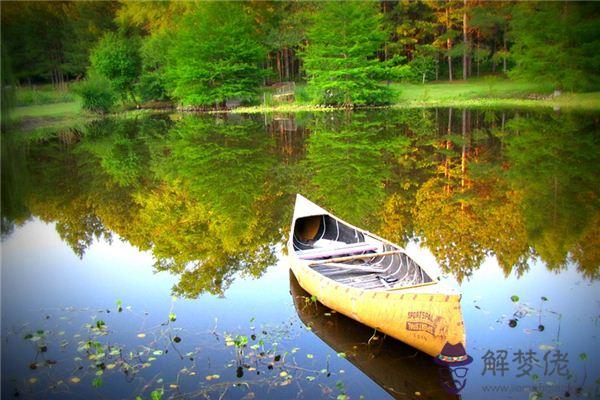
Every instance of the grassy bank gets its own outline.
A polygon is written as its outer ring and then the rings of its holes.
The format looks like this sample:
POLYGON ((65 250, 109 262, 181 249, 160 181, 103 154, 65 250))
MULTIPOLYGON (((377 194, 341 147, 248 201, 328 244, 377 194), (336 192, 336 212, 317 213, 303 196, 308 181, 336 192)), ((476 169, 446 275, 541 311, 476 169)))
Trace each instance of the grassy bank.
MULTIPOLYGON (((600 92, 592 92, 590 93, 569 93, 554 97, 550 96, 532 99, 528 98, 509 98, 501 97, 479 98, 454 98, 440 99, 434 98, 412 99, 399 102, 387 107, 396 108, 417 108, 440 107, 471 108, 557 108, 591 110, 600 110, 600 92)), ((227 111, 231 113, 244 113, 303 112, 330 111, 340 107, 327 107, 303 103, 285 103, 279 105, 242 107, 227 111)))
MULTIPOLYGON (((594 110, 600 110, 600 92, 582 93, 564 93, 554 97, 552 85, 529 82, 520 82, 494 77, 487 77, 468 81, 438 82, 422 84, 394 83, 390 85, 395 94, 396 102, 390 107, 397 108, 441 107, 467 107, 472 108, 507 107, 529 108, 542 107, 594 110)), ((52 99, 51 104, 32 104, 14 108, 9 115, 13 125, 23 132, 43 127, 66 126, 71 123, 84 121, 94 116, 82 110, 80 103, 75 100, 55 102, 59 99, 71 99, 62 92, 55 95, 45 93, 44 98, 52 99)), ((271 104, 237 108, 226 112, 235 113, 256 113, 314 111, 330 111, 337 108, 318 106, 311 103, 304 86, 299 84, 296 91, 296 101, 289 103, 271 104)), ((38 97, 20 94, 25 97, 35 97, 34 103, 41 101, 38 93, 38 97)))
POLYGON ((16 107, 10 111, 9 118, 9 126, 21 131, 29 131, 41 128, 65 126, 91 118, 91 114, 85 112, 78 101, 44 104, 39 104, 16 107))
MULTIPOLYGON (((497 77, 473 78, 469 81, 437 82, 422 84, 394 83, 390 85, 395 94, 396 101, 391 107, 398 108, 441 107, 524 107, 577 108, 591 110, 600 110, 600 92, 582 93, 563 93, 555 97, 553 93, 553 85, 533 82, 514 81, 497 77)), ((306 111, 327 111, 335 108, 312 105, 303 95, 301 100, 297 100, 292 103, 284 103, 276 105, 241 107, 231 112, 239 113, 285 112, 306 111)), ((304 94, 304 88, 298 84, 298 89, 304 94)))

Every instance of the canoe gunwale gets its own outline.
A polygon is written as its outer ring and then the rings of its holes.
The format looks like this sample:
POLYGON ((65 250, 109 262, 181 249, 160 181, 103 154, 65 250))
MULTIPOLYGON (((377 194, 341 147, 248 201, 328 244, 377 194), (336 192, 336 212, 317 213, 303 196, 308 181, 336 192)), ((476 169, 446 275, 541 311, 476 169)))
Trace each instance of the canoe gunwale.
POLYGON ((294 248, 293 242, 293 238, 296 220, 303 217, 318 215, 327 215, 351 228, 360 232, 364 235, 369 236, 381 242, 382 244, 387 245, 403 253, 415 263, 425 274, 431 278, 433 282, 444 285, 438 280, 440 274, 434 273, 428 268, 418 263, 411 257, 407 254, 405 249, 398 245, 367 230, 358 227, 334 215, 328 211, 317 205, 301 195, 297 193, 293 217, 291 225, 290 236, 288 242, 288 254, 299 260, 299 258, 294 248), (298 212, 298 207, 299 202, 303 203, 302 207, 306 207, 310 212, 302 213, 298 212))

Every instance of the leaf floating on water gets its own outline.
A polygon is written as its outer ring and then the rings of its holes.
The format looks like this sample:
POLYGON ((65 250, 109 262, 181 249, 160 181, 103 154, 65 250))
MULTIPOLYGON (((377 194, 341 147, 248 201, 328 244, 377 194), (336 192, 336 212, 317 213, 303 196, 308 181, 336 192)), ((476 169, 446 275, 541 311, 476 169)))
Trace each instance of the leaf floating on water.
POLYGON ((211 374, 213 375, 208 375, 204 378, 208 381, 215 380, 215 379, 219 379, 220 377, 220 375, 218 374, 211 374))
POLYGON ((588 357, 586 353, 581 353, 579 356, 580 359, 584 361, 588 359, 588 357))
POLYGON ((163 351, 161 350, 157 350, 153 351, 153 354, 156 355, 162 355, 163 353, 163 351))
POLYGON ((28 381, 30 384, 34 384, 38 381, 37 378, 33 377, 28 380, 28 381))
POLYGON ((169 313, 169 320, 172 322, 176 321, 176 314, 172 313, 169 313))
POLYGON ((314 381, 316 378, 315 376, 306 376, 306 379, 310 382, 314 381))
POLYGON ((288 376, 288 373, 285 371, 281 371, 279 375, 282 377, 284 377, 288 376))
POLYGON ((112 363, 107 365, 106 364, 106 369, 110 370, 115 368, 116 366, 116 364, 112 363))
POLYGON ((82 380, 78 377, 72 377, 71 379, 70 377, 70 382, 74 384, 76 384, 80 382, 82 380))
POLYGON ((553 350, 554 348, 554 346, 543 344, 539 346, 539 349, 543 351, 553 350))
POLYGON ((141 333, 137 334, 137 337, 140 338, 145 338, 146 336, 146 334, 144 333, 141 333))
POLYGON ((515 295, 511 296, 511 301, 516 303, 517 302, 519 301, 519 296, 515 295))
POLYGON ((177 389, 179 386, 176 384, 171 384, 168 386, 172 389, 177 389))
POLYGON ((338 357, 342 358, 346 358, 346 353, 342 352, 338 352, 337 355, 338 357))
POLYGON ((96 377, 96 378, 92 380, 92 386, 96 388, 100 387, 102 384, 102 378, 100 377, 96 377))
POLYGON ((309 353, 308 355, 307 353, 306 357, 309 359, 313 359, 314 357, 314 355, 309 353))
POLYGON ((161 389, 157 390, 155 390, 151 392, 150 396, 152 400, 161 400, 163 396, 164 391, 161 389))

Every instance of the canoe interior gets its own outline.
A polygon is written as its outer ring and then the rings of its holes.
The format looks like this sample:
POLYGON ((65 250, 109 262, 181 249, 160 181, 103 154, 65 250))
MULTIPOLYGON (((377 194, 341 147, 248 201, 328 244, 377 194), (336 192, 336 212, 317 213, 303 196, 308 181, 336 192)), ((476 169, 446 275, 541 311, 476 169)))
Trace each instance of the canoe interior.
POLYGON ((432 278, 413 260, 398 247, 381 241, 365 232, 352 227, 329 215, 317 215, 297 219, 294 224, 293 241, 294 250, 299 258, 304 254, 314 251, 323 251, 324 256, 310 261, 313 269, 323 275, 340 283, 366 290, 394 289, 433 282, 432 278), (329 256, 326 248, 318 249, 319 243, 325 243, 332 248, 341 248, 348 244, 349 255, 374 256, 336 263, 328 261, 340 256, 339 249, 334 256, 329 256), (373 245, 377 250, 349 252, 358 247, 351 244, 363 243, 373 245), (397 253, 381 256, 376 254, 386 252, 397 251, 397 253))

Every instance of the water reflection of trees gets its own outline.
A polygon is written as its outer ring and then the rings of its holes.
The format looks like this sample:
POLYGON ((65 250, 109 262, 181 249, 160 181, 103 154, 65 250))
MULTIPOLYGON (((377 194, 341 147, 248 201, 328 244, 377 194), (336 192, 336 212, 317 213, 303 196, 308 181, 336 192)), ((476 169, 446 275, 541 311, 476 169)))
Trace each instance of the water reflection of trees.
POLYGON ((598 278, 600 261, 598 222, 599 152, 597 117, 570 113, 519 113, 466 110, 381 110, 369 112, 265 117, 159 116, 96 121, 79 130, 69 130, 45 139, 5 138, 2 149, 2 234, 32 215, 57 224, 58 233, 80 257, 96 237, 110 238, 113 232, 140 249, 151 251, 156 259, 155 268, 176 274, 181 278, 173 291, 180 295, 194 297, 204 292, 222 294, 238 273, 259 276, 276 261, 275 247, 283 242, 289 224, 293 194, 303 192, 347 220, 401 243, 420 238, 431 250, 444 270, 461 279, 470 275, 487 256, 494 255, 505 272, 526 273, 531 257, 539 257, 554 271, 573 261, 587 278, 598 278))

